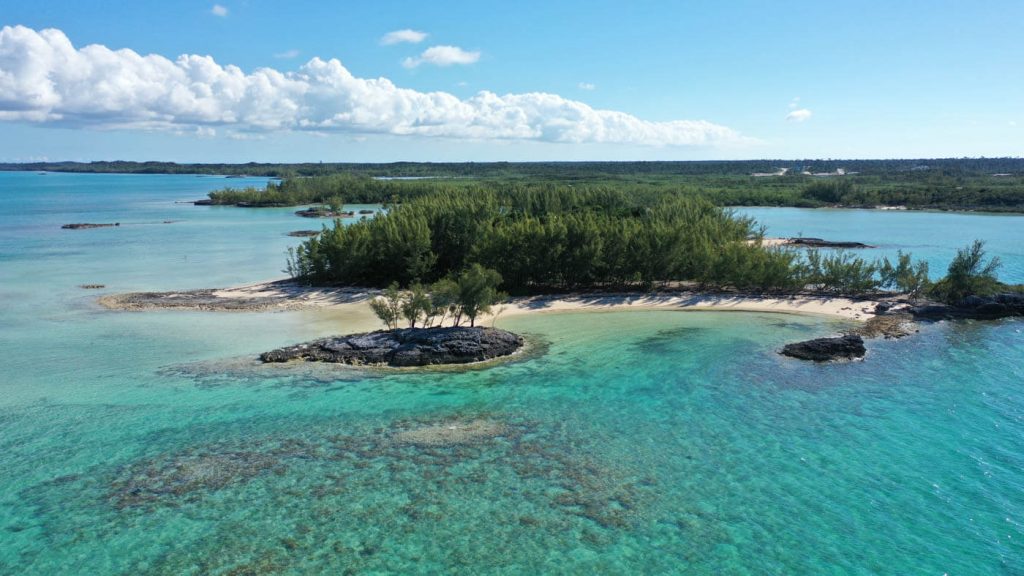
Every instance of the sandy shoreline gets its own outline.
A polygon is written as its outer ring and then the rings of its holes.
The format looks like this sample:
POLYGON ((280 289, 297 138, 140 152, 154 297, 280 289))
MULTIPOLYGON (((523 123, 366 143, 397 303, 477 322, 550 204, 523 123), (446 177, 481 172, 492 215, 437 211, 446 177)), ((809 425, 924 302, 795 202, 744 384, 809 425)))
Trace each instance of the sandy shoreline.
MULTIPOLYGON (((98 299, 99 304, 109 309, 135 311, 170 309, 181 310, 262 312, 306 310, 315 311, 319 320, 338 322, 352 332, 381 328, 366 302, 380 292, 372 289, 302 287, 286 281, 272 281, 231 288, 167 292, 149 292, 107 295, 98 299)), ((511 302, 494 307, 500 318, 541 313, 630 310, 707 310, 788 313, 823 316, 846 320, 865 321, 873 317, 877 301, 810 295, 778 296, 703 293, 688 291, 677 292, 572 294, 515 298, 511 302)), ((482 324, 491 323, 491 316, 477 320, 482 324)))

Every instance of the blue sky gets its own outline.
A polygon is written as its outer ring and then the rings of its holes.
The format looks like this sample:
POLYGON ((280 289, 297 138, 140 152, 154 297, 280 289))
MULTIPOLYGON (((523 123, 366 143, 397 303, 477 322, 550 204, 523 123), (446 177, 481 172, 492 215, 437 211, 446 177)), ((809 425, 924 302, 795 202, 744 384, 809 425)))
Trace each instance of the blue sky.
POLYGON ((249 0, 209 2, 0 2, 0 74, 0 160, 156 159, 181 161, 618 160, 1024 156, 1024 2, 716 2, 592 1, 534 2, 326 2, 249 0), (388 33, 406 30, 405 42, 382 43, 388 33), (212 57, 180 64, 180 54, 212 57), (110 50, 81 50, 91 44, 110 50))

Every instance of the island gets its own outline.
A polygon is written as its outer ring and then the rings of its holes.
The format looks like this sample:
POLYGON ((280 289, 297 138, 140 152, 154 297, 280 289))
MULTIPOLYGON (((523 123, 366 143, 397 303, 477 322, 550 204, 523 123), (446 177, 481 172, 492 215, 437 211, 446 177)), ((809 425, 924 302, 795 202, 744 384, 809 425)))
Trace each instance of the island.
MULTIPOLYGON (((720 309, 829 314, 858 322, 862 325, 845 333, 795 344, 781 353, 799 359, 819 361, 862 357, 866 352, 865 338, 895 338, 914 332, 913 321, 947 318, 993 318, 1024 313, 1024 287, 998 281, 999 258, 987 259, 982 240, 958 251, 943 277, 933 281, 926 263, 906 253, 869 259, 845 249, 867 247, 864 243, 805 238, 769 239, 755 221, 719 207, 704 198, 659 191, 646 195, 629 195, 599 188, 559 189, 508 188, 500 194, 484 189, 454 187, 441 189, 425 188, 367 219, 352 223, 338 221, 289 250, 284 267, 291 279, 234 289, 115 294, 99 298, 104 307, 127 310, 161 308, 246 311, 278 310, 326 306, 345 311, 344 331, 359 336, 304 344, 266 354, 263 359, 313 359, 338 362, 405 365, 476 361, 492 354, 473 347, 456 356, 432 339, 418 340, 418 333, 441 339, 443 332, 399 332, 399 322, 406 321, 409 329, 439 329, 447 321, 452 331, 502 313, 517 314, 563 309, 656 308, 720 309), (390 333, 372 333, 384 324, 390 333)), ((255 206, 282 202, 282 188, 232 197, 255 206)), ((335 195, 308 212, 338 214, 344 205, 335 195)))
POLYGON ((404 367, 473 363, 511 355, 522 348, 524 340, 521 336, 496 328, 459 326, 452 327, 410 328, 386 330, 327 338, 262 353, 259 358, 263 363, 278 363, 296 360, 335 363, 361 366, 370 365, 404 367))
POLYGON ((350 218, 356 214, 351 211, 338 210, 322 207, 311 207, 301 210, 295 211, 295 214, 302 217, 311 218, 350 218))

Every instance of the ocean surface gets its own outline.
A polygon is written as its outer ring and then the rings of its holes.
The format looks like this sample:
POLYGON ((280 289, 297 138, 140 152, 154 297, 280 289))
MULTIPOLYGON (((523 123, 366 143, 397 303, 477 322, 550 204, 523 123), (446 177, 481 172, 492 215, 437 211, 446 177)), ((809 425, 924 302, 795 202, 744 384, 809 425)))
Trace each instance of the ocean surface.
MULTIPOLYGON (((538 343, 534 352, 514 362, 480 370, 389 374, 322 367, 263 368, 252 361, 259 351, 331 333, 338 328, 315 313, 111 312, 94 304, 100 293, 226 286, 280 277, 290 231, 319 227, 287 210, 176 205, 226 185, 260 184, 263 180, 184 176, 0 173, 0 574, 849 574, 1020 575, 1024 564, 1024 321, 935 323, 900 341, 871 341, 865 361, 822 367, 782 358, 775 352, 784 342, 835 332, 843 323, 819 317, 728 312, 627 312, 547 314, 498 321, 538 343), (71 222, 121 222, 117 228, 60 230, 71 222)), ((929 260, 938 276, 958 247, 980 237, 1005 261, 1004 279, 1024 282, 1024 220, 1021 216, 784 209, 744 209, 767 224, 770 235, 818 236, 880 245, 872 254, 909 250, 929 260)))

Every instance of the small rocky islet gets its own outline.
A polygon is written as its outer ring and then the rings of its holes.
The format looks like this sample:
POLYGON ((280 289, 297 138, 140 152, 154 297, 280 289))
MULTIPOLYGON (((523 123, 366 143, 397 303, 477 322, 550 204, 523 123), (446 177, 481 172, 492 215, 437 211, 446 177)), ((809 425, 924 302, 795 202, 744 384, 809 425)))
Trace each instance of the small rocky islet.
POLYGON ((809 248, 857 249, 873 248, 874 247, 860 242, 848 241, 832 241, 819 238, 807 237, 793 237, 785 239, 785 245, 809 248))
POLYGON ((372 365, 398 367, 410 367, 473 363, 511 355, 525 345, 522 336, 500 329, 484 327, 432 327, 386 330, 326 338, 262 353, 259 358, 263 363, 279 363, 297 360, 355 365, 372 365))
POLYGON ((90 229, 112 227, 119 227, 121 223, 118 222, 114 223, 75 223, 65 224, 60 227, 63 229, 69 229, 73 230, 82 229, 90 229))
POLYGON ((783 347, 781 354, 798 359, 819 362, 824 362, 840 360, 851 360, 863 357, 866 352, 863 339, 860 335, 848 334, 839 337, 819 338, 788 344, 783 347))
POLYGON ((336 211, 322 207, 312 207, 301 210, 295 211, 295 215, 307 218, 350 218, 355 216, 355 212, 351 211, 336 211))
POLYGON ((893 302, 882 302, 876 308, 875 315, 861 327, 837 337, 817 338, 785 345, 778 353, 797 359, 821 362, 852 360, 864 357, 866 353, 864 338, 899 338, 915 332, 914 321, 971 320, 994 320, 1002 318, 1024 316, 1024 293, 1000 293, 988 296, 968 296, 957 304, 945 304, 930 302, 911 305, 899 305, 893 302))

